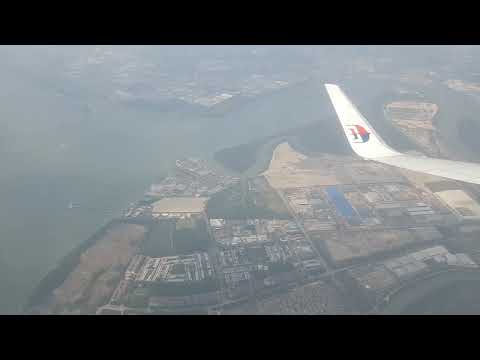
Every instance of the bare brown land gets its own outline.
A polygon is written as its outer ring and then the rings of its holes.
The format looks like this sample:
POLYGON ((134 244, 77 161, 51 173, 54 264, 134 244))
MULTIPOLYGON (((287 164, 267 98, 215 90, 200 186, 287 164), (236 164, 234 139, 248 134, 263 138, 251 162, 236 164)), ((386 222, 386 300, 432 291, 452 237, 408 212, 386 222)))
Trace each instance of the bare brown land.
POLYGON ((435 156, 440 155, 441 151, 433 121, 434 117, 438 111, 438 106, 432 103, 405 101, 398 101, 386 105, 386 113, 396 127, 415 142, 430 155, 435 156))
POLYGON ((308 158, 304 155, 292 149, 288 143, 285 142, 278 145, 274 151, 269 168, 263 174, 271 186, 276 189, 280 189, 306 187, 321 185, 334 185, 342 183, 342 179, 338 178, 335 171, 332 171, 332 165, 329 161, 327 156, 315 158, 315 160, 308 158))
POLYGON ((80 262, 67 278, 62 285, 55 290, 51 301, 47 306, 46 313, 73 314, 94 313, 97 307, 107 302, 130 260, 136 252, 140 242, 143 238, 146 230, 144 226, 131 224, 117 224, 92 246, 81 255, 80 262))
POLYGON ((326 245, 330 254, 331 258, 338 262, 371 255, 377 253, 391 250, 406 246, 419 241, 412 236, 408 230, 398 230, 390 229, 388 230, 369 231, 361 232, 353 231, 344 233, 340 238, 334 239, 329 239, 325 240, 326 245))

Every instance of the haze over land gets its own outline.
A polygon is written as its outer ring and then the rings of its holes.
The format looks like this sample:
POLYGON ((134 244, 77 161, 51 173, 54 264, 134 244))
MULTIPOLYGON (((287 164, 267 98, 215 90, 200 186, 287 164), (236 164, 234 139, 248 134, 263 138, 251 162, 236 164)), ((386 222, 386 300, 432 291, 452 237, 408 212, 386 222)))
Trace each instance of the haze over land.
MULTIPOLYGON (((435 125, 451 158, 480 161, 474 139, 463 140, 459 129, 478 126, 479 100, 474 84, 479 82, 480 47, 406 46, 82 46, 1 46, 0 51, 0 161, 2 168, 0 175, 0 294, 0 313, 17 313, 37 283, 61 258, 134 201, 141 198, 148 186, 168 174, 176 159, 191 156, 212 159, 217 151, 252 143, 260 144, 252 151, 251 162, 246 161, 245 170, 259 159, 260 149, 269 150, 264 157, 268 166, 272 148, 262 146, 278 137, 289 137, 291 146, 305 153, 328 153, 348 155, 348 150, 323 87, 324 82, 339 83, 371 122, 391 144, 400 150, 419 150, 417 144, 384 118, 384 105, 419 92, 425 103, 436 103, 440 107, 435 117, 435 125)), ((237 160, 228 157, 220 163, 227 168, 237 160)), ((235 165, 228 170, 237 175, 235 165)))

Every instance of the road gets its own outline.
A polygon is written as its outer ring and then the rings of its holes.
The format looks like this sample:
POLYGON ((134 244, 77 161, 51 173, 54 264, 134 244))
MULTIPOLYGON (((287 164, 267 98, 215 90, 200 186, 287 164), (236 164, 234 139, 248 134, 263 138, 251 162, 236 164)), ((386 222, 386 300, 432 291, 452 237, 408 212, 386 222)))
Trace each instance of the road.
POLYGON ((328 265, 328 263, 318 250, 311 239, 309 235, 306 231, 304 227, 302 222, 293 210, 290 205, 288 201, 280 191, 272 187, 284 203, 286 207, 290 213, 295 222, 300 229, 307 240, 316 254, 322 265, 326 271, 326 273, 332 273, 333 269, 328 265))

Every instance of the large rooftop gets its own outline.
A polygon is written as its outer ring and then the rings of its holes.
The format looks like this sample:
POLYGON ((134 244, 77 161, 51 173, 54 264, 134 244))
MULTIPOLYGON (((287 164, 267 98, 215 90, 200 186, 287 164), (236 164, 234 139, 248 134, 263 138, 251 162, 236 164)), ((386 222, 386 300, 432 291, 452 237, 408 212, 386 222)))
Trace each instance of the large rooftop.
POLYGON ((174 198, 164 198, 154 203, 152 211, 154 213, 201 213, 204 209, 207 198, 203 197, 176 197, 174 198))

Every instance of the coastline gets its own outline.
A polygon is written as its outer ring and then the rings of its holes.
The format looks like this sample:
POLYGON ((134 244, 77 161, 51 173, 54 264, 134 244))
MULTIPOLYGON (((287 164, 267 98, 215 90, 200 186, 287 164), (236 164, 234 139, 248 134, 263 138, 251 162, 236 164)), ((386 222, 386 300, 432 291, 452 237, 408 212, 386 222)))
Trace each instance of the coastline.
POLYGON ((459 282, 466 281, 475 281, 480 283, 480 275, 477 269, 451 269, 443 271, 437 272, 412 281, 395 290, 391 296, 390 300, 379 312, 379 314, 405 314, 408 309, 420 303, 427 297, 433 293, 449 287, 459 282))
POLYGON ((79 263, 80 257, 83 253, 105 235, 107 231, 115 225, 123 222, 123 220, 119 218, 113 218, 98 229, 88 238, 75 247, 60 260, 38 283, 26 300, 22 307, 22 313, 25 314, 34 311, 35 307, 44 305, 51 295, 54 290, 60 286, 79 263))

